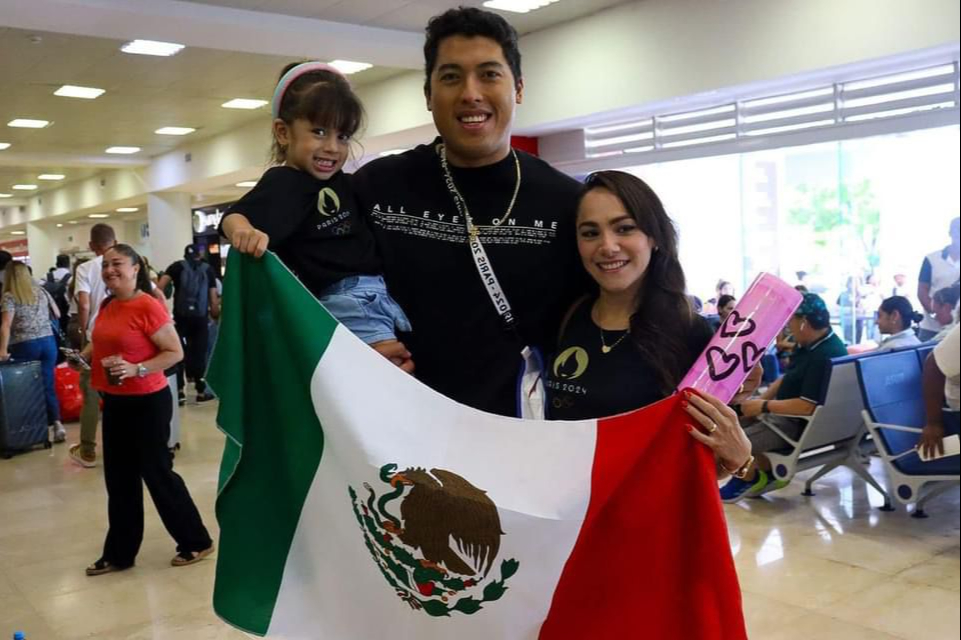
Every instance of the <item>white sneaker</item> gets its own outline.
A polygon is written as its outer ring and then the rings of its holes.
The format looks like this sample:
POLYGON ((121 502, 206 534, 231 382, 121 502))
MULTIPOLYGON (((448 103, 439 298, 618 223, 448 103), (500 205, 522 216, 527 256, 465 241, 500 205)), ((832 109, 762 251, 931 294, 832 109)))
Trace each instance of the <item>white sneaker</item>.
POLYGON ((53 441, 56 443, 61 443, 65 441, 66 437, 66 431, 64 425, 59 421, 55 421, 53 424, 53 441))

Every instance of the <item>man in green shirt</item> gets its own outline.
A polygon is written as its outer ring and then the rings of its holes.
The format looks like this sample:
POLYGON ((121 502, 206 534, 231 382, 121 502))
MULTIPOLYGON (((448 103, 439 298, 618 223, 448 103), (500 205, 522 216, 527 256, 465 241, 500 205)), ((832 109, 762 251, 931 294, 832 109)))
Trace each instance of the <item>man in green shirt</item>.
POLYGON ((801 304, 789 321, 789 328, 797 343, 791 366, 784 375, 772 384, 760 398, 746 401, 740 405, 742 415, 748 420, 743 429, 751 441, 755 462, 743 478, 732 477, 720 490, 723 502, 732 502, 779 487, 771 472, 771 465, 764 453, 787 446, 785 440, 757 418, 762 414, 771 414, 766 420, 776 425, 785 435, 794 440, 800 436, 806 424, 804 420, 788 416, 808 416, 814 413, 821 390, 828 360, 848 354, 844 342, 831 330, 829 313, 823 300, 817 294, 805 293, 801 304))

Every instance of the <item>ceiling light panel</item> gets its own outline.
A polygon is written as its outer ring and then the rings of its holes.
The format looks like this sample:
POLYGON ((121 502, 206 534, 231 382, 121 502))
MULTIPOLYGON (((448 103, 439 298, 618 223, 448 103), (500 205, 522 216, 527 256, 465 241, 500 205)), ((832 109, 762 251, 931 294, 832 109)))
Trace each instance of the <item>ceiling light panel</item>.
POLYGON ((251 110, 260 108, 267 104, 267 100, 239 98, 235 98, 220 105, 224 108, 235 109, 242 109, 251 110))
POLYGON ((369 63, 344 60, 332 60, 329 64, 344 74, 347 75, 363 71, 372 67, 373 65, 369 63))
POLYGON ((13 196, 13 194, 7 193, 0 193, 0 198, 12 198, 13 196))
POLYGON ((0 150, 3 150, 8 149, 11 145, 11 143, 4 142, 0 142, 0 150))
POLYGON ((89 213, 88 218, 97 219, 101 219, 108 218, 110 214, 102 213, 97 213, 95 214, 90 214, 89 213))
POLYGON ((105 152, 111 154, 133 154, 138 153, 141 149, 140 147, 130 146, 114 146, 106 149, 105 152))
POLYGON ((51 123, 46 120, 32 119, 22 118, 18 118, 8 122, 6 126, 18 128, 45 128, 51 123))
POLYGON ((34 184, 16 184, 11 187, 15 190, 30 191, 35 190, 39 187, 34 184))
POLYGON ((126 53, 166 57, 174 55, 184 49, 184 45, 181 44, 149 40, 141 40, 137 39, 127 43, 121 47, 121 51, 126 53))
POLYGON ((66 176, 63 174, 55 174, 49 173, 51 174, 41 174, 36 177, 40 180, 52 181, 56 181, 63 180, 66 176))
POLYGON ((160 135, 183 136, 194 132, 197 129, 189 127, 166 126, 156 130, 154 133, 160 135))
POLYGON ((129 213, 138 211, 140 209, 137 207, 121 207, 116 209, 116 212, 123 213, 129 213))
POLYGON ((244 181, 236 183, 235 187, 245 188, 249 188, 253 187, 258 183, 255 181, 244 181))
POLYGON ((489 0, 483 3, 486 8, 516 13, 525 13, 545 7, 558 1, 559 0, 489 0))
POLYGON ((54 92, 55 96, 85 99, 96 99, 106 91, 99 88, 68 85, 64 85, 54 92))
POLYGON ((26 233, 25 231, 19 230, 15 230, 10 232, 11 235, 25 235, 26 233))

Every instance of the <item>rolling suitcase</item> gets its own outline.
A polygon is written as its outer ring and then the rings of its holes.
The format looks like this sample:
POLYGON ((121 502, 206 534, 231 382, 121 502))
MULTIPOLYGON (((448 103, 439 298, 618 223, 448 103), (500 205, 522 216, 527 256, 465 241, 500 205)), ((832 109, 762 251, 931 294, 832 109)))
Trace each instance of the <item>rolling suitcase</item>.
POLYGON ((10 458, 14 452, 27 450, 37 445, 43 445, 46 449, 51 446, 48 434, 47 415, 41 366, 37 361, 8 362, 0 362, 0 457, 10 458))

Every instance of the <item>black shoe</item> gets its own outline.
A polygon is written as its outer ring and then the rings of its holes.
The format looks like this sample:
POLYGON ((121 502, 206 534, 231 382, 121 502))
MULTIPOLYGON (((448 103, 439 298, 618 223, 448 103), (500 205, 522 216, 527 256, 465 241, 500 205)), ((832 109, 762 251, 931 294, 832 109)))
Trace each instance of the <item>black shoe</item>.
POLYGON ((186 398, 185 393, 182 392, 178 393, 178 406, 182 407, 185 406, 186 402, 186 398))
POLYGON ((196 401, 199 403, 207 402, 216 398, 212 393, 206 391, 201 393, 196 396, 196 401))

